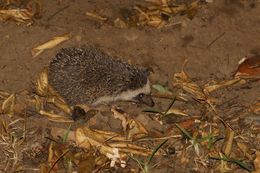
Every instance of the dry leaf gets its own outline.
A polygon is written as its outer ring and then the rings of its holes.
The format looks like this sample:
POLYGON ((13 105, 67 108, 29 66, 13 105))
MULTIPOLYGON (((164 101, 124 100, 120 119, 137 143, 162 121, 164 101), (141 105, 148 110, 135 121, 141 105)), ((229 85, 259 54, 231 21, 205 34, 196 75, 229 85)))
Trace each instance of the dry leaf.
POLYGON ((239 61, 239 65, 236 71, 235 76, 238 77, 259 77, 260 75, 260 57, 259 55, 255 55, 257 56, 251 57, 250 58, 244 57, 243 59, 239 61))
POLYGON ((225 136, 223 146, 222 145, 222 150, 225 155, 225 156, 229 156, 230 155, 232 151, 233 143, 235 132, 227 125, 225 125, 225 136))
POLYGON ((121 120, 122 123, 121 123, 124 130, 127 134, 127 139, 134 140, 136 140, 144 137, 148 135, 148 132, 143 125, 143 124, 133 119, 128 119, 129 116, 125 113, 120 113, 123 111, 120 111, 114 108, 112 108, 111 111, 112 111, 115 118, 121 120))
POLYGON ((260 101, 257 101, 255 104, 251 105, 248 111, 251 112, 252 112, 259 115, 260 113, 260 101))
POLYGON ((254 170, 252 173, 260 173, 260 151, 256 151, 256 157, 254 161, 255 172, 254 170))
MULTIPOLYGON (((45 68, 44 69, 40 74, 36 83, 36 93, 41 96, 45 97, 49 97, 47 99, 47 103, 51 103, 64 112, 68 114, 71 114, 71 109, 66 103, 62 97, 48 84, 48 70, 49 69, 45 68)), ((39 111, 43 108, 42 104, 39 99, 40 98, 34 98, 36 99, 35 102, 36 110, 39 111)))
POLYGON ((50 40, 45 43, 40 45, 36 47, 31 50, 31 53, 34 58, 38 56, 40 54, 47 49, 49 49, 53 48, 59 44, 69 39, 70 38, 70 34, 62 34, 64 35, 54 37, 50 40))
POLYGON ((117 110, 115 109, 117 108, 112 107, 111 109, 111 113, 112 112, 115 119, 119 119, 121 121, 121 125, 122 125, 124 131, 126 131, 128 123, 127 117, 126 113, 121 113, 117 110))

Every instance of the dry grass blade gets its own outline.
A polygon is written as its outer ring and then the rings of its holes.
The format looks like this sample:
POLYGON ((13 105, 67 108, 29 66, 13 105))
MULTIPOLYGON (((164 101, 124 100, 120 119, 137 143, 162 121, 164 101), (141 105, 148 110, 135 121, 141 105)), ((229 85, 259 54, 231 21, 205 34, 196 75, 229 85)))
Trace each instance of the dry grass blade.
POLYGON ((66 34, 62 34, 64 35, 54 37, 50 40, 36 47, 31 50, 31 53, 34 58, 36 57, 44 51, 48 49, 54 48, 56 46, 63 42, 68 40, 69 38, 70 40, 70 34, 68 33, 66 34))

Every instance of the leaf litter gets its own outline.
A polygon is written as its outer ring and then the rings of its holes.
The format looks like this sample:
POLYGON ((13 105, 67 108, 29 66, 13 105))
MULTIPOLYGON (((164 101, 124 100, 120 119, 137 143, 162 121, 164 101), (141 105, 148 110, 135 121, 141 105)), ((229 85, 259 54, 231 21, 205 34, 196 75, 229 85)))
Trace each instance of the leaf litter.
MULTIPOLYGON (((195 83, 185 70, 186 60, 183 66, 182 71, 174 74, 171 88, 181 90, 176 94, 170 89, 159 84, 152 85, 155 91, 154 97, 172 99, 166 110, 156 109, 148 109, 144 111, 148 116, 160 115, 161 125, 169 125, 161 121, 168 115, 173 116, 180 115, 188 119, 168 127, 164 133, 157 133, 162 136, 153 137, 147 128, 148 124, 141 123, 127 113, 115 107, 110 110, 110 114, 121 122, 122 129, 121 133, 90 128, 88 122, 81 126, 73 129, 51 128, 51 141, 47 149, 48 157, 37 169, 43 172, 56 172, 61 169, 65 169, 71 172, 77 167, 79 172, 88 172, 97 171, 104 168, 129 166, 129 159, 133 159, 144 173, 156 168, 157 164, 150 166, 154 158, 165 156, 165 151, 170 144, 175 145, 181 163, 185 165, 189 163, 191 159, 195 160, 197 168, 207 168, 224 172, 235 170, 239 168, 259 173, 259 148, 248 144, 251 139, 259 142, 259 126, 253 126, 249 129, 238 129, 231 126, 236 126, 233 121, 226 122, 221 114, 221 100, 213 95, 217 92, 245 84, 251 79, 258 79, 259 73, 259 57, 252 57, 241 60, 232 79, 215 82, 211 81, 203 85, 195 83), (173 134, 181 134, 183 138, 172 138, 173 134), (136 158, 136 156, 149 157, 144 161, 136 158), (212 159, 217 161, 210 165, 208 164, 212 159), (63 139, 60 141, 58 136, 63 134, 63 139), (161 143, 154 142, 158 140, 165 140, 161 143), (145 140, 152 142, 141 143, 145 140), (185 104, 181 108, 179 104, 185 104)), ((25 119, 18 116, 15 107, 22 103, 16 98, 24 96, 19 93, 10 93, 0 90, 1 116, 1 138, 0 147, 4 146, 1 150, 5 155, 5 166, 0 170, 11 170, 15 171, 26 170, 22 165, 19 152, 24 144, 24 138, 27 137, 25 119)), ((113 23, 116 27, 123 28, 131 26, 149 26, 157 28, 166 27, 176 14, 186 14, 190 19, 194 16, 201 5, 199 1, 195 1, 190 4, 181 4, 177 5, 168 0, 153 0, 149 6, 135 6, 131 9, 135 12, 125 20, 118 17, 112 22, 108 22, 109 18, 94 12, 86 12, 87 16, 93 20, 103 23, 113 23)), ((48 84, 47 70, 43 70, 36 84, 36 94, 26 98, 29 107, 35 113, 43 116, 51 121, 68 124, 72 124, 71 114, 72 109, 48 84)), ((30 8, 24 9, 9 9, 8 4, 0 8, 0 19, 5 21, 11 19, 18 23, 32 23, 34 14, 30 8)), ((32 53, 34 58, 44 51, 54 47, 70 38, 69 34, 54 37, 48 41, 32 49, 32 53)), ((259 115, 259 99, 251 105, 246 107, 246 114, 259 115)), ((251 122, 260 120, 256 115, 251 122)), ((38 11, 41 7, 37 0, 38 4, 38 11)), ((24 109, 19 113, 24 114, 24 109)))

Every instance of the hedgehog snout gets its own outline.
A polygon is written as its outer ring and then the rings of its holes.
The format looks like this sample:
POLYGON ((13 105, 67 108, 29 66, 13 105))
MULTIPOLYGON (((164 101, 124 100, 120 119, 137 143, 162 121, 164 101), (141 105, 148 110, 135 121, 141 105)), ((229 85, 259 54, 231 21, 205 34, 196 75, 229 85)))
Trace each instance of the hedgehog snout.
POLYGON ((140 103, 145 104, 151 107, 155 106, 154 105, 154 102, 150 94, 144 94, 142 93, 138 95, 133 99, 136 100, 140 103))

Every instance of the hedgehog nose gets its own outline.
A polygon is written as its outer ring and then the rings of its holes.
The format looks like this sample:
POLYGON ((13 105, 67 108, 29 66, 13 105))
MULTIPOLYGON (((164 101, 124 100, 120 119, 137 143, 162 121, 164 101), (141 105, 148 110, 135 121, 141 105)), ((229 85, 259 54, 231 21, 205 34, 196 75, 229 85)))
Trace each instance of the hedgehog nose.
POLYGON ((151 96, 152 95, 140 94, 135 98, 139 101, 139 102, 148 106, 153 107, 154 106, 154 102, 151 96))

